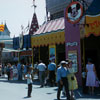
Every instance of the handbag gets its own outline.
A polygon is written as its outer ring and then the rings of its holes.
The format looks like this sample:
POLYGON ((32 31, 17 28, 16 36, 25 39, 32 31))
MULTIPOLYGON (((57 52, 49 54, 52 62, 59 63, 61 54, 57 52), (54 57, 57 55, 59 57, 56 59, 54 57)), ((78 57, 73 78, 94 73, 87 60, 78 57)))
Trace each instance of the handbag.
POLYGON ((96 79, 95 86, 98 87, 99 87, 100 83, 97 77, 96 79))
POLYGON ((71 76, 71 80, 74 80, 74 76, 71 76))

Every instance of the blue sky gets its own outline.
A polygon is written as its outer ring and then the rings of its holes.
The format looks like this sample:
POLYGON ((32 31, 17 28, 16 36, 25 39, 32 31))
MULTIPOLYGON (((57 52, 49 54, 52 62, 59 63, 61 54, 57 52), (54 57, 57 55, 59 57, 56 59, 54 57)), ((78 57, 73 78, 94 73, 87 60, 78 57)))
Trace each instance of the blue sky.
MULTIPOLYGON (((21 26, 22 24, 25 28, 28 24, 28 20, 31 24, 31 22, 33 15, 34 9, 32 6, 31 8, 33 0, 0 0, 0 23, 3 23, 1 22, 5 23, 5 20, 7 25, 11 33, 11 37, 13 37, 15 34, 15 36, 19 36, 19 35, 21 32, 21 26)), ((45 9, 46 5, 45 4, 45 0, 34 0, 36 1, 37 9, 36 7, 36 12, 39 24, 40 25, 44 22, 46 14, 44 13, 46 13, 45 9)))

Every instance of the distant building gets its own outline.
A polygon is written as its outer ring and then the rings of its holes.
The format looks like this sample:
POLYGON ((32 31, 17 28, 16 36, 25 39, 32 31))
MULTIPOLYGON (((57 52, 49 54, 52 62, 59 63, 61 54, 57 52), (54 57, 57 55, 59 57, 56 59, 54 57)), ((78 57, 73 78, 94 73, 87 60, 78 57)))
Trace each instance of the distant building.
MULTIPOLYGON (((46 8, 47 16, 48 16, 50 20, 59 18, 64 17, 64 9, 73 1, 71 0, 46 0, 46 8)), ((78 1, 82 4, 83 4, 86 9, 87 9, 87 8, 91 3, 93 0, 72 0, 74 1, 78 1), (86 6, 87 6, 87 7, 86 8, 86 6)))
POLYGON ((10 32, 6 24, 4 26, 4 32, 0 32, 0 40, 2 38, 9 39, 10 37, 10 32))
POLYGON ((32 56, 31 41, 31 35, 33 35, 38 29, 39 28, 38 23, 37 17, 35 12, 34 11, 33 16, 30 28, 29 29, 29 33, 27 35, 23 35, 18 37, 14 37, 13 40, 13 47, 15 50, 19 50, 19 58, 16 52, 15 53, 15 58, 18 58, 21 63, 31 63, 32 61, 32 56))
POLYGON ((0 32, 0 43, 3 43, 4 45, 4 47, 2 53, 1 59, 2 61, 1 60, 2 63, 9 62, 12 60, 11 51, 9 50, 13 49, 13 41, 11 37, 10 36, 10 32, 6 24, 6 22, 4 26, 4 31, 2 32, 0 32))
POLYGON ((17 51, 19 51, 19 55, 18 56, 18 52, 13 52, 14 54, 14 61, 18 61, 18 58, 20 62, 23 63, 27 62, 31 62, 31 57, 32 53, 31 52, 33 51, 30 50, 31 46, 31 35, 29 34, 26 35, 22 35, 20 38, 20 36, 18 37, 14 37, 13 40, 13 49, 17 51), (19 40, 23 39, 22 40, 22 41, 19 40))
MULTIPOLYGON (((78 25, 74 27, 75 26, 71 24, 70 23, 66 25, 67 19, 68 18, 65 18, 64 14, 66 13, 64 12, 67 7, 71 5, 68 5, 74 1, 78 1, 82 4, 84 15, 86 10, 90 5, 93 0, 46 0, 46 4, 47 20, 53 21, 54 19, 56 24, 58 22, 56 21, 57 19, 59 23, 61 16, 64 21, 63 26, 64 26, 62 32, 64 32, 64 38, 62 33, 60 37, 63 37, 63 40, 65 40, 63 44, 57 45, 57 43, 52 43, 54 41, 58 39, 58 32, 56 38, 53 36, 52 37, 52 42, 51 42, 52 44, 56 46, 56 61, 58 65, 60 61, 64 59, 68 59, 68 58, 72 60, 72 63, 73 62, 75 62, 72 66, 74 70, 74 72, 77 72, 76 76, 77 76, 78 83, 81 85, 81 66, 80 47, 79 49, 80 44, 79 43, 81 42, 77 42, 77 40, 80 41, 80 37, 80 33, 78 25), (61 48, 61 47, 63 47, 62 51, 61 48), (78 63, 77 65, 77 61, 78 59, 78 63), (73 60, 71 59, 74 59, 74 61, 73 60), (79 34, 77 34, 78 32, 79 34), (78 38, 76 38, 77 36, 78 38), (76 54, 75 52, 76 50, 76 54), (74 51, 74 55, 73 53, 74 51), (72 26, 71 28, 71 26, 72 25, 72 26), (74 34, 71 34, 72 33, 74 34), (59 59, 60 58, 62 59, 59 59), (75 60, 76 59, 76 62, 75 60)), ((42 41, 42 37, 43 33, 44 32, 40 32, 42 33, 40 36, 41 36, 40 39, 37 36, 37 41, 36 40, 36 37, 35 39, 33 35, 33 44, 35 44, 34 42, 36 41, 36 42, 38 41, 41 39, 42 41)), ((62 25, 62 23, 58 24, 57 26, 57 24, 53 27, 58 27, 62 25)), ((50 41, 50 33, 48 34, 49 36, 48 40, 50 41)), ((40 42, 37 44, 42 43, 47 43, 45 42, 40 42)), ((44 30, 48 29, 49 32, 49 28, 45 28, 44 30)), ((48 26, 46 25, 45 27, 48 27, 49 25, 48 26)), ((72 8, 76 9, 75 7, 72 8)), ((55 31, 52 32, 55 33, 55 31)), ((57 29, 56 31, 58 31, 57 29)), ((46 32, 46 36, 47 34, 46 32)), ((46 40, 45 38, 44 40, 46 40)), ((59 40, 61 40, 60 38, 59 40)), ((41 51, 41 48, 40 49, 41 51)), ((40 56, 41 58, 41 55, 40 56)))
POLYGON ((49 12, 51 14, 49 16, 51 20, 54 19, 61 18, 59 17, 64 17, 64 8, 66 8, 72 0, 46 0, 46 4, 47 16, 49 12))

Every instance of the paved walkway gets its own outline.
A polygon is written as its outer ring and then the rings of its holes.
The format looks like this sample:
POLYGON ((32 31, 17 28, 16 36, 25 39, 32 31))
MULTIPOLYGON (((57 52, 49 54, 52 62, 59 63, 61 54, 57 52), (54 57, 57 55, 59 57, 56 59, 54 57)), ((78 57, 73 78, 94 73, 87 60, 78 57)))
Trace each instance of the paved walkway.
MULTIPOLYGON (((33 86, 32 97, 30 98, 25 97, 27 96, 27 86, 26 81, 7 81, 7 79, 1 78, 0 79, 0 100, 22 100, 26 99, 31 100, 57 100, 56 97, 57 91, 57 87, 47 87, 49 86, 42 88, 40 88, 39 82, 35 81, 34 80, 33 86)), ((82 90, 80 87, 79 89, 75 91, 75 94, 76 100, 100 100, 100 93, 99 89, 97 90, 95 95, 94 96, 86 95, 82 94, 82 90)), ((61 96, 61 100, 66 100, 66 99, 62 94, 61 96)))

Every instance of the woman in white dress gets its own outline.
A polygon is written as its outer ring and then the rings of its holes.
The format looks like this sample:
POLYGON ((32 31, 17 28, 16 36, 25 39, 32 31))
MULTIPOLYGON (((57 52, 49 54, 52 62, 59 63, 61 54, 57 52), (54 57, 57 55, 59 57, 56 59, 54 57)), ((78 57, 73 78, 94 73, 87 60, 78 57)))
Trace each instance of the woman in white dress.
POLYGON ((94 88, 96 85, 96 72, 94 64, 93 64, 91 59, 89 59, 88 62, 87 66, 86 64, 87 77, 86 82, 86 86, 90 87, 89 88, 89 90, 90 94, 94 94, 94 88))

